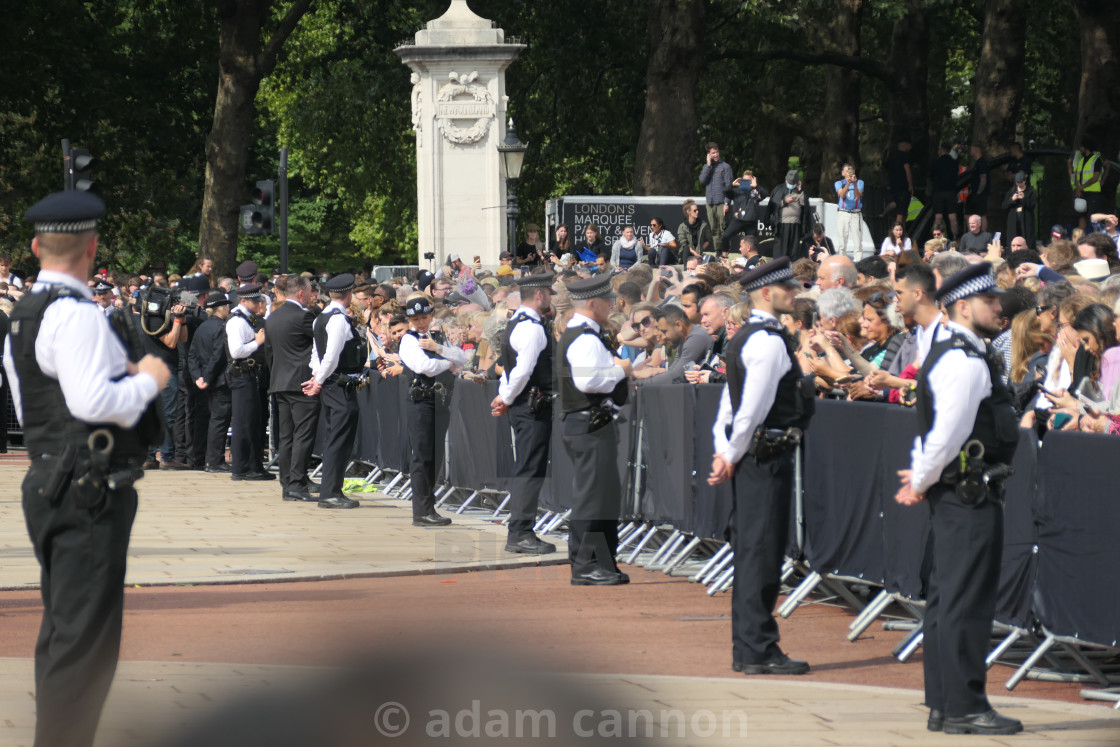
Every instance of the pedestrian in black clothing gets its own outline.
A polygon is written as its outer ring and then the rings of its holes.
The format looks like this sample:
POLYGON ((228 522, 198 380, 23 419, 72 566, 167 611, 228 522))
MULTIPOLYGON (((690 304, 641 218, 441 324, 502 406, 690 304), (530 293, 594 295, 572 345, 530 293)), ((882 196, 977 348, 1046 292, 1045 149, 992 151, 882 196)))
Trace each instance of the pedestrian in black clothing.
POLYGON ((313 341, 313 314, 309 308, 313 295, 309 278, 293 275, 283 279, 286 301, 271 313, 265 324, 271 352, 269 393, 275 398, 279 477, 283 501, 318 501, 313 493, 308 470, 315 442, 320 410, 320 398, 304 394, 303 385, 311 376, 310 364, 313 341))
POLYGON ((205 472, 230 472, 230 467, 225 461, 226 436, 231 422, 231 393, 226 368, 227 356, 226 349, 225 324, 230 312, 229 297, 222 293, 214 292, 207 297, 206 306, 209 316, 198 329, 188 357, 189 372, 197 388, 206 395, 208 412, 205 446, 205 472))
POLYGON ((239 304, 231 313, 225 324, 232 405, 231 438, 232 479, 236 481, 245 480, 273 480, 275 476, 265 471, 263 466, 265 419, 267 396, 267 369, 266 333, 262 316, 265 304, 258 284, 244 284, 237 289, 239 304))
POLYGON ((930 179, 932 188, 931 207, 934 213, 934 225, 946 226, 944 220, 948 219, 951 230, 951 238, 956 238, 960 235, 957 214, 958 198, 957 194, 958 160, 951 154, 955 152, 949 143, 941 143, 939 150, 939 155, 930 167, 930 179))
POLYGON ((1007 212, 1007 225, 1006 234, 1009 241, 1016 236, 1023 236, 1027 243, 1028 248, 1034 248, 1036 233, 1035 225, 1036 221, 1037 194, 1029 182, 1029 175, 1025 172, 1018 172, 1014 177, 1014 183, 1005 196, 1002 206, 1007 212))

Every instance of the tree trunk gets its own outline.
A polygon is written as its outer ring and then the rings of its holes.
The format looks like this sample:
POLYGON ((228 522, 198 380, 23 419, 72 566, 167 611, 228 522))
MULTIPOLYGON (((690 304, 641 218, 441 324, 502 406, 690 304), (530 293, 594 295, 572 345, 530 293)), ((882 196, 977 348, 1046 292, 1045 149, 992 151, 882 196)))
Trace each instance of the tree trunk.
MULTIPOLYGON (((849 162, 859 168, 859 134, 860 72, 847 68, 828 66, 825 70, 826 93, 822 121, 827 124, 822 128, 821 149, 821 171, 819 179, 819 192, 824 198, 835 197, 833 183, 839 176, 843 163, 849 162)), ((838 52, 856 57, 860 55, 860 32, 862 0, 836 0, 835 15, 828 26, 827 37, 832 40, 832 46, 838 52)))
POLYGON ((915 188, 920 189, 925 183, 925 169, 936 149, 931 147, 929 139, 929 111, 927 99, 929 67, 930 35, 923 0, 906 0, 907 14, 893 25, 890 60, 895 83, 889 97, 889 134, 892 147, 903 138, 909 139, 913 147, 911 154, 915 188))
POLYGON ((254 102, 261 80, 275 68, 278 52, 313 0, 295 0, 267 43, 262 43, 262 24, 271 14, 271 0, 219 0, 219 81, 212 127, 206 143, 206 165, 202 211, 199 234, 199 256, 213 258, 215 273, 230 273, 235 269, 239 230, 239 209, 246 191, 246 173, 255 111, 254 102))
POLYGON ((705 0, 651 0, 648 22, 650 48, 647 69, 647 85, 645 109, 636 153, 634 193, 640 195, 689 195, 694 191, 697 164, 704 160, 702 145, 696 142, 699 123, 695 96, 704 60, 702 45, 705 11, 705 0))
MULTIPOLYGON (((1008 145, 1015 140, 1020 114, 1025 82, 1026 4, 1019 0, 988 0, 983 33, 981 54, 974 80, 975 95, 972 116, 972 133, 971 144, 980 146, 987 155, 1005 152, 1008 145)), ((997 190, 993 189, 993 199, 997 190)))
POLYGON ((1120 100, 1116 99, 1120 87, 1120 5, 1113 0, 1074 0, 1073 5, 1080 25, 1081 63, 1081 77, 1078 107, 1078 121, 1075 142, 1070 144, 1072 150, 1084 135, 1095 139, 1099 150, 1108 158, 1115 158, 1120 145, 1120 100))

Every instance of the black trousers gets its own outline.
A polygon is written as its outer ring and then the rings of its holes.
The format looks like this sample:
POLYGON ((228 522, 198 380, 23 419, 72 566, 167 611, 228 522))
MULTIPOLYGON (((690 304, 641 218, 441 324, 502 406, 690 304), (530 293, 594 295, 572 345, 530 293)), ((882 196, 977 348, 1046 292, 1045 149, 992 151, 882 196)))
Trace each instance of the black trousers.
POLYGON ((351 387, 344 387, 334 383, 326 383, 320 393, 325 420, 320 497, 323 499, 343 495, 343 485, 346 469, 352 456, 359 415, 355 389, 351 387))
POLYGON ((275 403, 275 428, 278 439, 278 454, 279 479, 282 490, 305 491, 311 486, 308 471, 316 438, 320 407, 320 399, 297 392, 278 392, 273 395, 275 403))
POLYGON ((230 380, 232 411, 231 453, 232 469, 233 474, 243 474, 263 471, 263 460, 264 412, 261 389, 256 376, 247 374, 238 376, 231 373, 230 380))
POLYGON ((800 223, 780 223, 775 226, 776 240, 773 253, 775 259, 785 256, 795 260, 800 258, 800 245, 804 234, 800 223))
POLYGON ((737 241, 733 244, 728 243, 738 234, 749 235, 757 235, 757 220, 744 221, 730 217, 721 238, 721 245, 729 250, 737 252, 740 249, 737 241))
POLYGON ((927 492, 932 519, 932 568, 923 628, 923 658, 926 704, 931 708, 940 710, 948 717, 958 717, 987 711, 990 707, 985 691, 986 671, 985 659, 989 649, 997 596, 1003 545, 1003 506, 990 499, 971 506, 962 504, 952 487, 939 483, 927 492))
POLYGON ((789 452, 758 463, 749 454, 739 461, 733 479, 733 504, 731 520, 731 538, 734 555, 734 577, 732 593, 732 625, 733 661, 745 664, 761 664, 780 654, 778 625, 772 614, 780 591, 780 571, 788 538, 793 479, 793 453, 789 452))
POLYGON ((35 459, 23 483, 22 495, 26 525, 40 566, 43 616, 35 653, 36 703, 36 747, 85 747, 91 745, 118 660, 122 627, 124 582, 128 544, 138 498, 132 487, 108 492, 99 507, 78 508, 66 492, 54 504, 37 494, 50 478, 49 462, 35 459))
POLYGON ((225 449, 227 433, 231 422, 231 390, 223 375, 221 379, 206 390, 209 404, 209 415, 206 440, 205 462, 207 466, 219 466, 225 463, 225 449))
POLYGON ((552 430, 552 411, 551 407, 537 414, 531 413, 528 403, 512 405, 508 410, 516 441, 516 462, 510 486, 510 507, 511 515, 508 525, 509 539, 516 541, 531 535, 537 513, 539 496, 548 472, 549 453, 552 430))
POLYGON ((208 400, 205 391, 198 389, 194 382, 183 375, 179 375, 179 396, 177 400, 177 413, 174 434, 176 457, 194 468, 203 467, 205 460, 209 416, 208 400))
POLYGON ((617 573, 618 520, 621 512, 621 488, 617 460, 617 430, 614 422, 588 433, 589 415, 582 413, 566 413, 561 428, 563 446, 572 463, 572 511, 569 521, 569 556, 572 576, 600 569, 617 573))
POLYGON ((434 511, 435 500, 433 490, 439 467, 444 457, 444 440, 449 420, 447 406, 438 397, 418 402, 407 401, 405 409, 409 431, 410 458, 409 464, 412 493, 412 505, 414 517, 426 516, 434 511))

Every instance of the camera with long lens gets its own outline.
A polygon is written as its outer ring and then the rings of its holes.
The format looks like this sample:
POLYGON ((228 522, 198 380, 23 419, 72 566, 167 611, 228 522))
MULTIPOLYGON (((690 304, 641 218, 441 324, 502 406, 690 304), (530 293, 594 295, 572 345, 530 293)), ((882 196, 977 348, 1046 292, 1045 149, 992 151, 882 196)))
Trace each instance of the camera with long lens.
POLYGON ((166 333, 172 323, 172 309, 177 301, 175 297, 177 292, 168 288, 152 285, 140 288, 137 307, 140 315, 142 329, 150 336, 160 336, 166 333))

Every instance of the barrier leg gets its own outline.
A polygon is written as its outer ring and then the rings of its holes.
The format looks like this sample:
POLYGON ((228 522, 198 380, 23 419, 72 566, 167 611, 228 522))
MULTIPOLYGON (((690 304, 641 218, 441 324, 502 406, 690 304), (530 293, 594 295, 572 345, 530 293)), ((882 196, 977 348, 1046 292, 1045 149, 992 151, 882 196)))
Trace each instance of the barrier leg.
POLYGON ((812 592, 823 580, 821 575, 817 572, 813 570, 787 598, 785 602, 778 608, 778 614, 783 618, 788 618, 808 594, 812 592))
POLYGON ((655 526, 651 525, 651 529, 646 535, 635 547, 633 551, 624 561, 627 564, 633 564, 638 556, 651 539, 659 534, 659 530, 655 526))
POLYGON ((900 662, 905 662, 909 659, 922 643, 924 639, 924 633, 920 623, 903 641, 895 650, 897 651, 896 656, 900 662))
POLYGON ((535 533, 539 533, 543 532, 544 528, 555 514, 551 511, 545 510, 539 517, 533 528, 535 533))
POLYGON ((1019 668, 1005 684, 1005 688, 1010 691, 1014 689, 1034 666, 1047 652, 1055 643, 1056 639, 1052 634, 1048 634, 1045 639, 1030 655, 1019 668))
POLYGON ((368 485, 375 483, 379 479, 383 473, 381 469, 376 466, 372 466, 372 470, 366 477, 364 481, 365 484, 368 485))
POLYGON ((732 552, 730 545, 725 543, 709 559, 694 576, 690 578, 690 581, 699 582, 723 556, 732 552))
POLYGON ((618 535, 620 543, 627 538, 630 534, 642 526, 639 522, 629 522, 620 529, 618 535))
POLYGON ((1013 628, 1009 633, 989 654, 986 658, 986 668, 990 668, 1008 649, 1022 637, 1023 631, 1013 628))
POLYGON ((398 496, 400 500, 407 501, 411 501, 413 490, 410 482, 403 487, 398 496))
POLYGON ((398 482, 405 478, 405 472, 398 472, 389 483, 385 487, 382 492, 386 494, 391 494, 398 482))
POLYGON ((544 529, 544 533, 549 533, 560 525, 560 523, 568 519, 571 514, 571 509, 568 509, 563 512, 554 515, 546 524, 544 529))
POLYGON ((492 518, 497 518, 504 509, 511 499, 511 495, 507 493, 506 495, 499 504, 496 508, 492 515, 492 518))
POLYGON ((466 500, 462 502, 455 512, 458 515, 462 514, 478 496, 480 491, 476 490, 470 494, 466 500))
POLYGON ((692 554, 695 549, 702 541, 700 537, 692 537, 687 543, 665 566, 662 570, 666 575, 679 566, 692 554))
POLYGON ((708 596, 714 596, 730 587, 733 582, 735 569, 733 564, 730 564, 708 588, 706 592, 708 596))
POLYGON ((650 562, 645 566, 647 570, 657 570, 659 566, 668 560, 671 555, 684 541, 684 534, 678 530, 674 530, 670 536, 660 547, 654 555, 650 562))
POLYGON ((719 576, 724 573, 726 568, 734 562, 734 553, 732 549, 719 560, 708 572, 706 576, 700 579, 700 583, 706 586, 711 584, 719 576))
POLYGON ((846 587, 842 581, 835 579, 826 577, 822 577, 822 583, 834 592, 835 596, 839 597, 848 603, 853 609, 858 611, 863 609, 866 606, 846 587))
POLYGON ((848 640, 854 642, 890 604, 892 600, 891 594, 884 589, 865 607, 851 624, 849 629, 848 640))
POLYGON ((794 451, 794 466, 795 532, 798 554, 802 557, 804 550, 804 510, 803 501, 804 495, 803 472, 803 442, 799 442, 794 451))
POLYGON ((624 539, 620 539, 617 549, 619 555, 631 542, 635 542, 648 533, 652 533, 656 530, 652 524, 643 524, 638 528, 632 532, 624 539))

